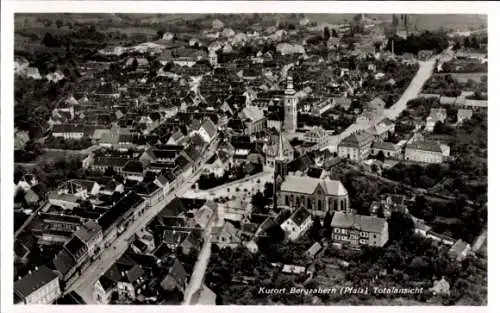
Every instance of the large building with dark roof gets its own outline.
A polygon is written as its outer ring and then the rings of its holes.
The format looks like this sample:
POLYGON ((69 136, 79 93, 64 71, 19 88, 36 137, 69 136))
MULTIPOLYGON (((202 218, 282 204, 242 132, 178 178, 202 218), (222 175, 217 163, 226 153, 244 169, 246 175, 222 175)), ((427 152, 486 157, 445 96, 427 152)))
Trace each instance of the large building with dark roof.
POLYGON ((385 245, 388 240, 388 224, 385 219, 373 216, 368 216, 339 212, 335 212, 331 224, 333 230, 332 233, 332 237, 333 241, 340 244, 357 248, 361 246, 370 246, 381 247, 385 245))
POLYGON ((351 160, 358 161, 365 159, 369 156, 371 144, 372 144, 374 140, 374 136, 364 131, 359 131, 361 132, 356 132, 343 139, 338 146, 338 155, 342 158, 346 158, 351 160))
POLYGON ((50 269, 47 266, 43 265, 42 266, 20 279, 14 282, 14 302, 21 304, 52 304, 61 294, 61 289, 59 283, 59 277, 56 272, 50 269))
POLYGON ((449 156, 450 150, 449 146, 440 143, 436 141, 424 140, 415 141, 407 145, 405 151, 405 160, 417 162, 430 163, 441 163, 449 156))

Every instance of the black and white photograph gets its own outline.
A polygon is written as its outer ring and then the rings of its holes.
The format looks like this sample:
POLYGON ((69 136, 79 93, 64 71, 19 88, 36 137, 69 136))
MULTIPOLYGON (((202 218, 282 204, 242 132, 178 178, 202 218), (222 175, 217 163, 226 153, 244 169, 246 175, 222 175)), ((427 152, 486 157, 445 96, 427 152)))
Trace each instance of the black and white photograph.
POLYGON ((2 134, 2 159, 9 153, 13 164, 2 162, 2 185, 9 185, 9 192, 2 190, 2 228, 2 241, 10 250, 3 250, 2 281, 11 281, 12 307, 22 311, 22 305, 127 305, 442 306, 488 306, 488 284, 488 38, 497 34, 488 29, 488 14, 393 12, 390 6, 375 14, 358 7, 349 13, 313 13, 261 11, 257 13, 221 12, 169 13, 167 6, 155 13, 125 12, 116 4, 115 11, 89 12, 15 12, 12 18, 13 47, 1 47, 13 66, 2 70, 2 85, 9 80, 13 88, 11 102, 2 101, 2 134), (4 267, 12 268, 12 276, 4 276, 4 267), (9 151, 3 141, 10 140, 9 151))

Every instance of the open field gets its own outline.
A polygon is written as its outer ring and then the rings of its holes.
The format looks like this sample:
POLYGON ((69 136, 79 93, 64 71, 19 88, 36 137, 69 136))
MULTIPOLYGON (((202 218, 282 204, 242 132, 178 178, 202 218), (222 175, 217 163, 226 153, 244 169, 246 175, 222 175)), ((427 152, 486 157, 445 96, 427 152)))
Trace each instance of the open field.
POLYGON ((127 34, 135 34, 139 33, 147 35, 156 35, 158 30, 154 28, 146 27, 111 27, 104 30, 102 31, 107 32, 119 32, 127 34))
MULTIPOLYGON (((478 28, 482 25, 487 25, 487 16, 483 15, 463 14, 464 15, 448 14, 409 14, 410 30, 437 30, 441 27, 445 28, 463 30, 467 30, 471 28, 478 28)), ((310 21, 321 23, 330 23, 334 24, 339 23, 343 23, 345 20, 350 21, 357 14, 305 14, 310 21)), ((391 14, 366 14, 379 20, 385 20, 389 21, 393 18, 391 14)))

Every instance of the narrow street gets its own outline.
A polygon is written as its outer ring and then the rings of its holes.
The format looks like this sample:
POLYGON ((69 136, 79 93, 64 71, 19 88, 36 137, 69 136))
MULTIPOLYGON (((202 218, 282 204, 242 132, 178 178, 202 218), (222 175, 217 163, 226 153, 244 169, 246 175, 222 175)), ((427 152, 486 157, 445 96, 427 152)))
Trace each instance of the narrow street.
POLYGON ((128 247, 127 239, 129 238, 139 230, 147 226, 152 219, 170 202, 175 198, 177 194, 183 194, 195 183, 199 176, 206 161, 212 156, 216 149, 215 148, 207 152, 199 168, 176 190, 171 191, 167 197, 162 201, 151 207, 138 219, 132 222, 128 227, 125 232, 120 235, 114 242, 112 247, 105 249, 97 260, 90 265, 75 281, 66 288, 65 294, 73 290, 80 294, 84 299, 90 303, 96 302, 92 298, 92 293, 93 287, 98 278, 103 274, 121 257, 128 247))
POLYGON ((192 298, 195 292, 199 290, 202 286, 204 279, 205 273, 210 259, 211 251, 212 229, 213 225, 217 220, 215 216, 214 216, 205 230, 204 239, 204 243, 202 248, 198 256, 198 259, 194 267, 192 275, 187 287, 186 288, 184 294, 184 300, 182 305, 188 305, 192 304, 192 298))

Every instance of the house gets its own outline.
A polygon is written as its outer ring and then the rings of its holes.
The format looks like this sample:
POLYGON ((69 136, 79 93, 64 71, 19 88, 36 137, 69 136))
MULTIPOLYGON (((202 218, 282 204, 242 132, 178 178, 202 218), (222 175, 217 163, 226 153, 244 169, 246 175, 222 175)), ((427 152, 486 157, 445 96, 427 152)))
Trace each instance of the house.
POLYGON ((470 109, 458 109, 457 116, 457 123, 461 123, 466 120, 471 119, 472 115, 473 115, 473 111, 470 109))
POLYGON ((197 61, 197 58, 192 56, 178 56, 173 59, 173 63, 176 65, 182 66, 182 67, 186 66, 187 67, 191 67, 195 65, 197 61))
POLYGON ((373 216, 367 216, 341 212, 335 212, 331 224, 333 230, 332 234, 332 238, 334 242, 350 246, 357 248, 361 246, 368 246, 383 247, 388 240, 388 223, 384 218, 380 218, 373 216))
POLYGON ((208 226, 209 223, 216 213, 217 211, 217 205, 214 201, 208 200, 203 206, 196 211, 193 218, 194 226, 200 227, 204 229, 208 226))
POLYGON ((186 271, 181 262, 177 259, 175 259, 167 274, 163 279, 160 284, 162 288, 166 291, 170 291, 177 290, 184 292, 187 285, 187 275, 186 271))
POLYGON ((401 151, 401 147, 397 145, 390 142, 384 142, 386 141, 382 142, 374 142, 372 147, 371 150, 371 155, 377 156, 377 155, 381 153, 387 158, 394 158, 398 159, 402 157, 401 151))
POLYGON ((90 196, 95 196, 100 193, 99 192, 101 187, 96 181, 90 180, 76 179, 74 179, 69 181, 69 183, 73 183, 77 184, 81 186, 86 190, 86 194, 90 196))
POLYGON ((443 277, 442 276, 441 280, 435 280, 433 284, 434 284, 432 288, 430 288, 430 291, 435 295, 449 295, 450 293, 450 285, 448 281, 443 277))
POLYGON ((426 119, 426 125, 425 127, 426 131, 432 132, 437 122, 439 121, 442 123, 444 123, 446 119, 447 115, 446 110, 445 108, 432 108, 429 115, 426 119))
POLYGON ((62 295, 59 281, 59 277, 57 273, 49 268, 45 265, 43 265, 39 268, 35 268, 33 272, 29 270, 29 274, 14 282, 14 298, 15 304, 51 304, 62 295))
POLYGON ((170 183, 168 179, 162 173, 155 178, 154 182, 162 191, 164 197, 167 195, 170 189, 170 183))
POLYGON ((214 140, 217 135, 217 128, 216 126, 210 118, 205 118, 207 119, 204 119, 198 131, 198 133, 203 139, 206 143, 210 143, 214 140))
POLYGON ((30 174, 26 174, 18 181, 17 186, 17 188, 19 188, 25 191, 27 191, 33 187, 38 184, 38 181, 34 175, 30 174))
POLYGON ((313 258, 321 251, 322 247, 322 246, 319 242, 315 242, 305 253, 305 255, 309 258, 313 258))
POLYGON ((179 130, 175 132, 169 137, 169 138, 166 144, 169 145, 181 145, 185 139, 185 137, 183 133, 179 130))
POLYGON ((322 127, 318 126, 314 126, 313 128, 309 130, 305 133, 303 138, 304 142, 314 143, 319 144, 324 144, 328 141, 328 136, 326 132, 322 127))
POLYGON ((89 128, 82 125, 74 124, 54 124, 52 128, 52 136, 55 137, 61 137, 65 139, 73 139, 77 140, 81 139, 85 136, 89 136, 90 134, 90 130, 89 128))
POLYGON ((278 193, 278 204, 297 208, 303 206, 314 214, 322 215, 329 211, 349 211, 349 199, 347 191, 341 182, 336 180, 331 180, 327 178, 320 179, 302 176, 286 175, 278 193))
POLYGON ((86 259, 89 255, 88 246, 78 237, 74 235, 73 236, 64 246, 63 249, 64 249, 72 256, 76 263, 78 265, 82 264, 86 259))
POLYGON ((466 107, 470 107, 474 109, 478 109, 482 108, 484 109, 488 107, 488 100, 481 100, 465 99, 464 104, 462 104, 466 107))
POLYGON ((240 244, 240 240, 238 236, 238 230, 230 222, 226 222, 220 227, 214 227, 212 230, 212 243, 216 244, 220 249, 227 247, 234 248, 240 244))
POLYGON ((38 80, 42 79, 42 76, 41 76, 39 71, 38 68, 34 67, 27 67, 26 72, 26 77, 29 78, 33 79, 38 80))
POLYGON ((187 237, 181 242, 179 246, 181 250, 181 251, 184 255, 188 255, 191 253, 200 251, 201 247, 201 240, 200 236, 197 232, 193 231, 191 231, 187 237))
POLYGON ((312 217, 311 213, 302 206, 296 210, 287 220, 283 222, 280 226, 286 234, 289 240, 294 241, 302 236, 306 231, 310 229, 313 223, 312 217))
POLYGON ((306 268, 303 266, 298 266, 296 265, 284 264, 282 270, 283 273, 292 274, 302 274, 306 272, 306 268))
POLYGON ((98 279, 94 285, 93 296, 97 303, 106 304, 110 302, 113 293, 117 291, 118 298, 123 299, 123 298, 134 299, 138 293, 144 290, 146 273, 143 267, 137 263, 131 255, 132 254, 125 254, 102 275, 98 279))
POLYGON ((379 123, 375 125, 370 126, 366 131, 367 132, 373 136, 375 141, 380 141, 388 139, 389 133, 394 133, 395 131, 395 123, 392 121, 388 119, 384 119, 379 123))
POLYGON ((192 303, 196 305, 216 305, 216 294, 204 284, 203 283, 202 287, 193 294, 192 303))
POLYGON ((51 82, 56 83, 65 78, 65 75, 61 72, 63 71, 58 70, 56 72, 50 73, 45 76, 46 79, 51 82))
POLYGON ((36 189, 34 188, 26 191, 24 195, 24 199, 27 205, 30 206, 37 204, 40 200, 40 199, 39 195, 32 189, 36 189))
POLYGON ((82 241, 85 244, 86 248, 91 256, 99 252, 103 243, 103 234, 101 226, 94 220, 90 220, 83 225, 84 226, 79 226, 73 235, 82 241))
POLYGON ((341 141, 338 146, 338 157, 350 159, 356 161, 360 161, 367 158, 370 153, 370 149, 371 145, 374 140, 374 136, 364 131, 358 131, 348 136, 341 141))
POLYGON ((450 257, 460 262, 461 261, 467 257, 467 256, 471 251, 471 246, 467 243, 459 239, 453 245, 448 252, 450 257))
POLYGON ((15 74, 19 75, 24 74, 29 66, 29 61, 23 57, 16 57, 14 63, 15 74))
POLYGON ((338 97, 334 97, 334 102, 335 106, 338 106, 346 110, 347 110, 350 108, 352 100, 350 98, 343 96, 344 97, 339 96, 338 97))
POLYGON ((264 130, 266 126, 266 118, 264 115, 263 110, 255 106, 250 106, 245 107, 239 114, 239 117, 243 122, 245 126, 245 134, 249 135, 264 130))
POLYGON ((109 274, 111 270, 108 270, 105 275, 103 275, 95 282, 93 292, 93 297, 95 301, 99 304, 109 304, 111 301, 113 293, 117 290, 117 278, 113 277, 109 274))
POLYGON ((124 166, 122 170, 122 172, 125 178, 129 180, 140 181, 144 178, 145 169, 144 168, 143 164, 138 160, 129 160, 124 166))
POLYGON ((190 232, 186 231, 172 230, 164 230, 162 238, 162 242, 172 251, 176 251, 176 250, 187 237, 189 236, 190 232))
POLYGON ((407 144, 405 151, 405 160, 417 162, 430 163, 442 163, 449 156, 450 150, 449 146, 440 143, 436 141, 424 140, 420 140, 407 144))
POLYGON ((77 264, 75 260, 66 249, 63 249, 54 257, 53 262, 55 269, 58 273, 62 282, 66 282, 70 280, 75 273, 77 266, 77 264))

